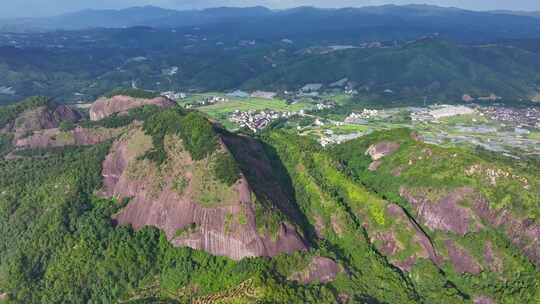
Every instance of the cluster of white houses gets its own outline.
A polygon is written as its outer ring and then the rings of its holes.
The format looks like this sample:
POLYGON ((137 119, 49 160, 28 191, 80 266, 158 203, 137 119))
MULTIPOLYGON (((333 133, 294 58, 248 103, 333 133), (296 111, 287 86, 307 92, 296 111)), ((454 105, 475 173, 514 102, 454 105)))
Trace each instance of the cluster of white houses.
POLYGON ((281 118, 288 118, 295 115, 305 115, 304 110, 297 111, 291 112, 280 112, 272 110, 264 110, 258 111, 254 110, 246 111, 242 111, 236 110, 229 118, 230 121, 237 124, 241 127, 245 127, 248 128, 254 132, 266 128, 271 122, 281 118))

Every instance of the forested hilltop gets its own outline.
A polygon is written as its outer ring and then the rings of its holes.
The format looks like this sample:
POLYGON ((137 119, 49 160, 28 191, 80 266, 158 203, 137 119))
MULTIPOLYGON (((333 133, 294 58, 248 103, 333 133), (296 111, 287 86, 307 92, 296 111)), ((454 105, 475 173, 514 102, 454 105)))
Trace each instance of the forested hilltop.
POLYGON ((506 158, 463 148, 445 148, 425 143, 415 132, 405 129, 381 131, 327 148, 288 129, 275 126, 255 135, 243 132, 231 133, 199 112, 181 108, 166 98, 125 90, 103 95, 86 110, 71 108, 43 97, 35 97, 0 108, 0 300, 9 303, 424 303, 536 303, 540 296, 540 180, 537 163, 506 158))

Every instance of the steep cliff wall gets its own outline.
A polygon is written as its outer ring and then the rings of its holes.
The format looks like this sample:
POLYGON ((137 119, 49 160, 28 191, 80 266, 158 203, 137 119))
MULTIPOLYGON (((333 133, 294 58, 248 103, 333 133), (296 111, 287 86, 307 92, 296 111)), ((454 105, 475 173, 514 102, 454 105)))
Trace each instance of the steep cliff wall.
POLYGON ((91 121, 96 121, 117 113, 121 114, 126 113, 130 109, 146 105, 156 105, 160 107, 171 107, 175 103, 164 97, 157 97, 152 99, 136 98, 128 96, 114 96, 110 98, 102 97, 95 101, 90 108, 89 113, 91 121))
MULTIPOLYGON (((114 143, 110 153, 103 164, 104 189, 102 195, 109 197, 131 198, 129 204, 116 215, 115 220, 122 225, 130 224, 136 229, 150 225, 162 229, 173 244, 204 250, 212 254, 226 256, 238 260, 245 257, 262 256, 273 256, 280 253, 307 249, 306 245, 294 226, 283 221, 279 222, 276 232, 264 231, 256 222, 261 219, 257 217, 257 199, 250 184, 243 175, 231 186, 223 185, 212 176, 212 158, 194 161, 184 148, 181 140, 175 135, 167 136, 164 142, 168 157, 165 163, 158 165, 142 156, 152 148, 152 139, 139 129, 130 132, 114 143)), ((226 154, 226 149, 223 145, 219 148, 226 154)))

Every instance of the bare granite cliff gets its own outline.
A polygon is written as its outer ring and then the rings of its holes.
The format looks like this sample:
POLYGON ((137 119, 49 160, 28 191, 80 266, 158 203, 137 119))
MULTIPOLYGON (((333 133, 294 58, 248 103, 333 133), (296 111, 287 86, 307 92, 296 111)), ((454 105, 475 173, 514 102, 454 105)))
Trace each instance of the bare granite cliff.
POLYGON ((136 98, 128 96, 123 96, 119 95, 108 98, 106 97, 102 97, 95 101, 90 108, 89 113, 91 121, 95 121, 100 120, 114 114, 125 114, 130 109, 146 105, 155 105, 161 107, 170 107, 174 105, 174 102, 164 97, 157 97, 152 99, 136 98))
POLYGON ((24 111, 11 123, 3 128, 3 132, 13 132, 16 138, 20 138, 32 133, 32 132, 37 131, 55 128, 59 127, 60 123, 64 121, 73 122, 79 121, 82 117, 80 113, 68 106, 52 104, 48 106, 42 106, 24 111))
POLYGON ((37 148, 60 147, 71 145, 93 145, 104 141, 119 135, 122 131, 121 127, 117 129, 97 128, 93 129, 80 127, 80 126, 68 131, 62 131, 57 128, 48 129, 36 131, 31 135, 23 138, 16 139, 14 143, 15 147, 20 148, 30 148, 32 149, 37 148))
MULTIPOLYGON (((160 165, 141 156, 152 148, 151 138, 140 129, 133 129, 114 143, 109 154, 103 164, 104 189, 101 194, 106 197, 131 198, 127 206, 114 217, 119 225, 132 225, 135 230, 147 226, 154 226, 164 231, 171 243, 177 246, 185 246, 206 251, 215 255, 227 256, 236 260, 247 257, 262 256, 273 256, 281 253, 307 249, 306 244, 293 225, 280 221, 272 232, 260 227, 256 213, 258 206, 256 195, 243 173, 236 183, 231 186, 224 185, 214 179, 211 169, 212 163, 209 158, 194 162, 188 152, 184 150, 182 142, 176 135, 167 135, 165 142, 168 158, 164 164, 160 165)), ((227 151, 221 141, 221 151, 227 151)))
POLYGON ((324 257, 316 256, 312 258, 312 259, 309 265, 304 269, 300 271, 294 273, 287 279, 297 281, 303 284, 318 283, 326 283, 334 281, 338 274, 344 271, 342 267, 330 258, 324 257))

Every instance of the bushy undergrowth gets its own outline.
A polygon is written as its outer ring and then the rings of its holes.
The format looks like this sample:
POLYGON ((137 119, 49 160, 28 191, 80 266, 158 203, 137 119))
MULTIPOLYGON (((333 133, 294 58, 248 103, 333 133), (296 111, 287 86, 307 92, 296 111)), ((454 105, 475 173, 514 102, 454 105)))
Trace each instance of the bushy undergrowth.
POLYGON ((229 186, 233 185, 240 177, 240 170, 234 158, 228 153, 219 153, 215 156, 214 163, 214 173, 217 179, 229 186))
POLYGON ((172 108, 157 113, 148 118, 144 123, 144 129, 147 134, 152 136, 154 149, 150 155, 153 160, 162 163, 167 157, 164 146, 164 139, 166 134, 175 134, 179 135, 183 142, 184 147, 190 152, 192 159, 196 160, 200 160, 209 156, 216 151, 218 145, 217 138, 212 125, 207 119, 200 114, 195 112, 190 112, 186 114, 181 108, 172 108))

